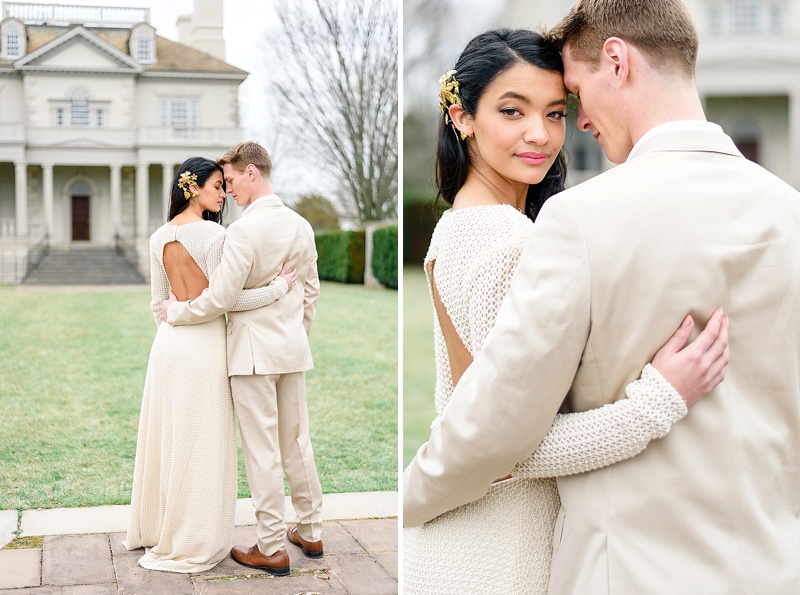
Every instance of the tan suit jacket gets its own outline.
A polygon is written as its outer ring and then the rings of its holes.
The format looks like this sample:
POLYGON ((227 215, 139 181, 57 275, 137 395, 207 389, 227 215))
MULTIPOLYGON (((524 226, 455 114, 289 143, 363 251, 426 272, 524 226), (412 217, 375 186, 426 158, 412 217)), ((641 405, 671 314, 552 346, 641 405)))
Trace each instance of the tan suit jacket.
POLYGON ((404 523, 413 527, 484 494, 492 480, 502 476, 537 447, 565 398, 569 410, 584 411, 617 400, 689 311, 701 328, 715 307, 722 306, 731 320, 730 358, 726 379, 663 439, 652 442, 640 456, 597 471, 558 480, 562 506, 555 533, 550 592, 556 594, 589 593, 800 593, 800 193, 756 165, 742 158, 730 138, 717 131, 659 133, 644 142, 634 159, 549 200, 537 221, 506 300, 481 353, 458 384, 443 419, 404 474, 404 523))
POLYGON ((268 196, 252 206, 246 214, 228 227, 221 263, 210 280, 209 287, 195 300, 170 305, 167 322, 175 325, 199 323, 212 319, 231 309, 243 288, 254 288, 264 286, 277 276, 284 262, 297 270, 297 287, 270 305, 250 311, 228 312, 228 375, 281 374, 307 371, 313 367, 308 335, 314 318, 319 290, 319 282, 316 263, 317 259, 313 230, 306 220, 283 204, 277 196, 268 196))

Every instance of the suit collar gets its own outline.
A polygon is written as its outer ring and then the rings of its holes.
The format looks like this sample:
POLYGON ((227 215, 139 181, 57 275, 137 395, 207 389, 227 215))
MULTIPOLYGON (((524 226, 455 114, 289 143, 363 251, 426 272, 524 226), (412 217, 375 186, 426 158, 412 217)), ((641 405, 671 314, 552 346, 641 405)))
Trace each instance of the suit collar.
POLYGON ((643 138, 641 144, 637 145, 631 159, 636 159, 647 154, 657 152, 709 152, 725 154, 744 158, 732 139, 717 127, 690 127, 684 128, 668 127, 651 135, 647 138, 643 138))
POLYGON ((271 206, 283 206, 281 199, 276 195, 267 195, 260 197, 254 201, 243 210, 241 216, 242 217, 254 210, 271 206))

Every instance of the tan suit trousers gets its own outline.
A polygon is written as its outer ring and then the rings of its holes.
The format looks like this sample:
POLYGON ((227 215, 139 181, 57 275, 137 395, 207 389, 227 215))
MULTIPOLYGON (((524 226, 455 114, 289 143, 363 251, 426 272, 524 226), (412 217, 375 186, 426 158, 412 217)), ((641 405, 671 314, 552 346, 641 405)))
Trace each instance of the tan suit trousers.
POLYGON ((282 467, 290 488, 292 503, 297 514, 297 526, 301 537, 309 542, 321 540, 322 508, 322 495, 309 436, 309 424, 305 393, 304 371, 286 374, 230 376, 232 392, 240 427, 244 457, 252 501, 256 509, 258 544, 262 553, 268 556, 284 547, 286 530, 284 522, 285 503, 282 467))

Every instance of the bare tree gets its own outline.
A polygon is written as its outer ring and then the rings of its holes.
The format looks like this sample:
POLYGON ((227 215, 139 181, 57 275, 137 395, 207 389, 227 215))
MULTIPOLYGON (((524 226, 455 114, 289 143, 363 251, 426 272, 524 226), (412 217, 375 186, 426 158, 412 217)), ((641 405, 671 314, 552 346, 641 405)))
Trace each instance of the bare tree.
POLYGON ((274 78, 286 126, 294 148, 302 152, 309 176, 314 176, 313 168, 323 167, 335 174, 340 186, 335 191, 359 223, 397 217, 398 131, 398 66, 397 9, 395 0, 275 0, 275 6, 281 20, 281 33, 273 37, 274 56, 269 61, 281 70, 274 78))
POLYGON ((433 102, 431 98, 435 96, 435 80, 431 81, 434 77, 438 78, 437 71, 443 68, 442 64, 447 65, 446 53, 450 36, 442 33, 449 32, 453 24, 453 8, 447 0, 404 0, 403 5, 404 39, 403 54, 404 86, 404 108, 406 112, 415 111, 420 107, 428 110, 433 102))

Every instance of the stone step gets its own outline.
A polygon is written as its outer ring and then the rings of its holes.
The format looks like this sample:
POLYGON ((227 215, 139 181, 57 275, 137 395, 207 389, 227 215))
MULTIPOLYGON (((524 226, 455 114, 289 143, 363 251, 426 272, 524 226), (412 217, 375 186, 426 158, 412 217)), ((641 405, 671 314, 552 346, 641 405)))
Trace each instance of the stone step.
POLYGON ((126 259, 112 247, 93 247, 81 246, 76 248, 64 247, 52 248, 40 262, 23 280, 23 284, 50 285, 81 285, 140 284, 145 283, 144 279, 126 259))

